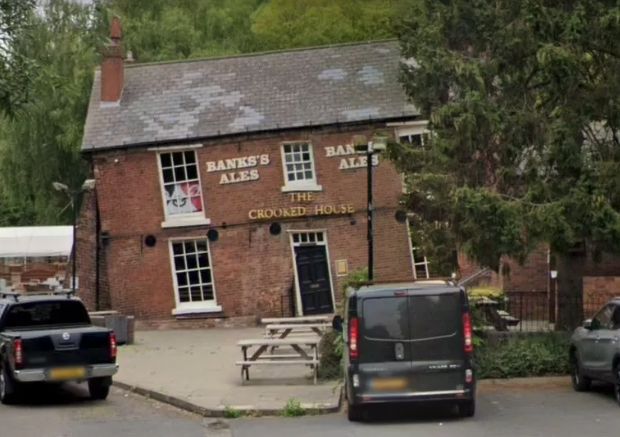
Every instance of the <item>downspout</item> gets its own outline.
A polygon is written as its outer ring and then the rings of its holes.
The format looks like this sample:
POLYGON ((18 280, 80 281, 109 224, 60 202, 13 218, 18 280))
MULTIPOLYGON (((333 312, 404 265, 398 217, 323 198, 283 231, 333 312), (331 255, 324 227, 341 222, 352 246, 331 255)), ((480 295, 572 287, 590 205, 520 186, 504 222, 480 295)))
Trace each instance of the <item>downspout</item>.
POLYGON ((95 311, 100 311, 100 269, 101 229, 101 223, 98 203, 98 199, 96 187, 94 191, 95 201, 95 214, 96 236, 95 271, 95 311))

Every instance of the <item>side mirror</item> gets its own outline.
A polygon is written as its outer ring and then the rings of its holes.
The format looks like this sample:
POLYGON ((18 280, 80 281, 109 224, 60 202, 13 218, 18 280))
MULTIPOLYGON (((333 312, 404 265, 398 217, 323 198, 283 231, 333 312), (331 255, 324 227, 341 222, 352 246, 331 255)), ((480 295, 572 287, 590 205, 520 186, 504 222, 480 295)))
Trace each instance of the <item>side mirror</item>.
POLYGON ((591 330, 592 328, 592 319, 586 319, 583 323, 582 325, 584 329, 591 330))
POLYGON ((339 315, 335 315, 332 320, 332 328, 335 330, 333 331, 342 332, 343 328, 343 320, 341 316, 339 315))

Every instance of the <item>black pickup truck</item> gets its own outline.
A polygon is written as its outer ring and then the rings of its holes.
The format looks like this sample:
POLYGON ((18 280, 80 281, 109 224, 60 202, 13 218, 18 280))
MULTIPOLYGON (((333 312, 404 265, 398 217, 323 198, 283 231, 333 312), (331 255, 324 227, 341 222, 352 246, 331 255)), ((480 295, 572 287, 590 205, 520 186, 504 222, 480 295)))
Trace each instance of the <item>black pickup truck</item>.
POLYGON ((116 361, 117 349, 115 335, 111 329, 93 326, 84 304, 70 292, 59 292, 39 294, 4 292, 0 292, 0 403, 9 404, 20 398, 23 393, 24 385, 38 383, 61 383, 69 381, 88 382, 91 398, 99 400, 107 399, 112 382, 112 377, 119 370, 116 361))

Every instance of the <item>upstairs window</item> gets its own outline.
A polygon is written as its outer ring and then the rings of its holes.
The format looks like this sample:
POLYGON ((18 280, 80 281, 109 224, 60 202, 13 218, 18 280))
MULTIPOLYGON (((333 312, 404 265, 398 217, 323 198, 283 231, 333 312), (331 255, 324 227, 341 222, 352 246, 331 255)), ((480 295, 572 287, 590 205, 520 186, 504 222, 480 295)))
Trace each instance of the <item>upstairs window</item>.
POLYGON ((166 219, 162 226, 175 226, 171 222, 185 221, 185 224, 209 224, 204 219, 204 209, 199 172, 196 154, 194 150, 159 153, 159 160, 164 208, 166 219), (189 223, 186 219, 196 219, 198 218, 203 220, 195 223, 189 223))
POLYGON ((322 189, 317 183, 315 167, 312 146, 307 143, 291 143, 282 145, 282 150, 284 177, 284 185, 281 191, 319 191, 322 189))

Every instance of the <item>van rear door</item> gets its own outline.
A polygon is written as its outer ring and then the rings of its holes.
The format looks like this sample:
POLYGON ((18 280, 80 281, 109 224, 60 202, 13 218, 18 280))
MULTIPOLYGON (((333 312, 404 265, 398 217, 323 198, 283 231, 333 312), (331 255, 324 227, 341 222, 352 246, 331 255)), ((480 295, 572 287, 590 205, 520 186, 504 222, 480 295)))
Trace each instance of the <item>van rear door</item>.
POLYGON ((411 383, 414 392, 423 393, 460 391, 464 389, 465 373, 465 360, 463 322, 463 304, 460 292, 452 290, 432 294, 411 290, 408 299, 411 358, 411 383))
POLYGON ((361 391, 368 395, 379 395, 409 392, 409 378, 411 370, 411 358, 408 298, 405 292, 390 294, 380 293, 373 295, 364 296, 360 305, 361 315, 359 330, 359 344, 358 371, 361 391))

